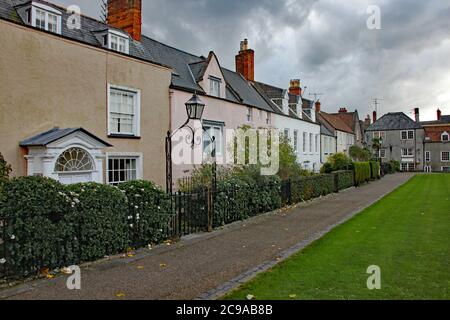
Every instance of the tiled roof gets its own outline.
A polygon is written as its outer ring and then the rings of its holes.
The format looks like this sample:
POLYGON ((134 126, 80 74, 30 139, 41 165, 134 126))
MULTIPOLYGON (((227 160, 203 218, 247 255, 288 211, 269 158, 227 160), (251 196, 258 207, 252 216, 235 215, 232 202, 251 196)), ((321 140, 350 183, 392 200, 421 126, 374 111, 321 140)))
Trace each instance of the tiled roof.
POLYGON ((105 146, 112 147, 112 145, 104 141, 82 128, 68 128, 64 129, 56 128, 52 129, 34 136, 23 141, 18 144, 22 147, 41 146, 45 146, 51 143, 61 139, 73 133, 80 131, 90 136, 105 145, 105 146))
POLYGON ((332 113, 331 115, 339 117, 354 133, 355 129, 355 116, 356 112, 343 112, 339 113, 332 113))
POLYGON ((386 114, 379 119, 366 129, 369 131, 375 131, 394 130, 415 129, 419 129, 423 127, 420 124, 412 120, 412 119, 402 112, 398 112, 396 113, 390 113, 386 114))
POLYGON ((427 121, 421 122, 421 125, 425 126, 428 125, 438 125, 440 124, 445 125, 449 125, 450 123, 450 115, 442 115, 440 120, 431 121, 427 121))
POLYGON ((335 114, 330 114, 323 112, 320 113, 320 114, 324 120, 328 122, 334 129, 344 132, 350 133, 354 133, 352 129, 338 116, 335 114))

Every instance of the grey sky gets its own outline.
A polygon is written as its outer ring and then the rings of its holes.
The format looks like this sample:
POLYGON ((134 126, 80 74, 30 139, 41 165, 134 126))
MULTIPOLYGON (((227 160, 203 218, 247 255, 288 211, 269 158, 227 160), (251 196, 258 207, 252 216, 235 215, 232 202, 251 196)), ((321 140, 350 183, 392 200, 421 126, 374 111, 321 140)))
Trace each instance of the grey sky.
MULTIPOLYGON (((450 113, 450 1, 444 0, 265 0, 143 0, 143 33, 162 42, 193 53, 206 56, 210 50, 215 51, 223 66, 234 69, 234 57, 238 50, 240 40, 247 37, 256 55, 256 80, 287 88, 290 78, 301 78, 303 86, 307 86, 306 96, 313 92, 324 93, 320 98, 326 111, 335 112, 343 105, 350 110, 358 109, 361 119, 373 110, 371 103, 372 98, 383 98, 378 114, 400 110, 411 116, 413 107, 421 107, 422 118, 431 120, 436 117, 436 110, 439 106, 445 115, 450 113), (381 8, 382 30, 369 30, 365 24, 369 16, 366 11, 368 6, 375 4, 381 8)), ((100 12, 100 0, 48 0, 66 6, 76 3, 86 15, 98 17, 100 12)))

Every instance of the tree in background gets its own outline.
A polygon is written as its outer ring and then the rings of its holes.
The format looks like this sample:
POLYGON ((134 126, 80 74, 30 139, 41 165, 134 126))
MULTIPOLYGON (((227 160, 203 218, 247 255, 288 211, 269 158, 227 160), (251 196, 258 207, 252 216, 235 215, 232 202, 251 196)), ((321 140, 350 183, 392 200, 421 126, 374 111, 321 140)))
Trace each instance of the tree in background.
POLYGON ((357 146, 351 146, 349 150, 349 154, 353 161, 366 162, 371 160, 372 158, 371 152, 367 149, 364 149, 357 146))
POLYGON ((338 153, 331 155, 328 159, 328 160, 323 166, 321 170, 322 173, 329 173, 334 171, 347 170, 351 168, 353 163, 351 159, 344 153, 338 153))

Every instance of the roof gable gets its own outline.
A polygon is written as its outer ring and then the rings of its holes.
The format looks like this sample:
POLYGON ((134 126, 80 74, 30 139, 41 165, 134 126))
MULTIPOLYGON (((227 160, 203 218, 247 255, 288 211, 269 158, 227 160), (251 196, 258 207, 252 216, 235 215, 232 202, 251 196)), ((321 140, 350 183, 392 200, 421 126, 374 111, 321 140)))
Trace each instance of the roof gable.
POLYGON ((412 119, 402 112, 395 113, 389 113, 384 115, 370 126, 367 129, 367 131, 377 131, 394 130, 417 129, 423 128, 420 124, 412 120, 412 119))

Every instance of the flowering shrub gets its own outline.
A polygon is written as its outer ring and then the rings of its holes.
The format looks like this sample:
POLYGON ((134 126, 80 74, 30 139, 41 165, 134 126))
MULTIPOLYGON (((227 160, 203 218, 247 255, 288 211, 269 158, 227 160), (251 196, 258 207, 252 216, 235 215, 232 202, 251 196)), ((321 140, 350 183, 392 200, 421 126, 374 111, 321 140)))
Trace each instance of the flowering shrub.
POLYGON ((30 272, 36 271, 45 266, 52 267, 60 264, 59 255, 61 240, 66 229, 62 222, 66 214, 70 214, 72 200, 63 185, 51 179, 40 177, 19 177, 6 182, 4 186, 5 197, 1 204, 1 219, 6 232, 5 243, 6 252, 0 252, 0 259, 4 259, 4 264, 16 274, 26 275, 30 272))
POLYGON ((70 203, 74 213, 66 219, 66 224, 74 226, 78 226, 80 230, 74 230, 74 236, 79 244, 80 256, 80 261, 91 261, 109 255, 124 252, 127 248, 130 242, 129 235, 129 223, 126 218, 128 213, 127 198, 117 187, 94 183, 86 183, 82 184, 72 185, 67 187, 74 200, 70 203))
POLYGON ((151 243, 159 243, 165 240, 169 237, 168 233, 172 216, 170 199, 162 190, 153 183, 149 181, 132 181, 120 185, 119 188, 126 196, 128 200, 128 214, 127 219, 128 223, 129 237, 132 241, 133 246, 138 246, 147 245, 151 243))

